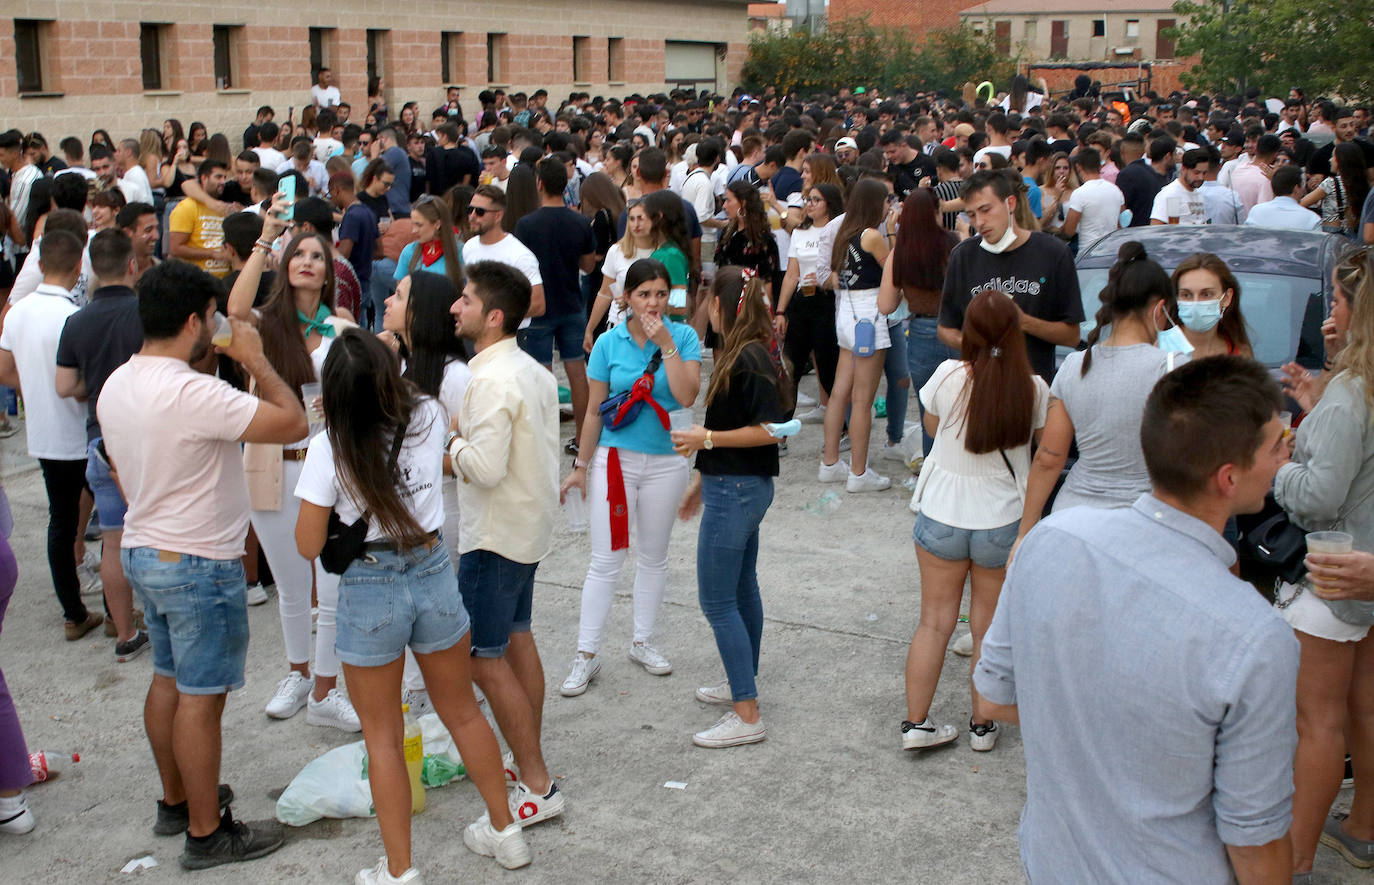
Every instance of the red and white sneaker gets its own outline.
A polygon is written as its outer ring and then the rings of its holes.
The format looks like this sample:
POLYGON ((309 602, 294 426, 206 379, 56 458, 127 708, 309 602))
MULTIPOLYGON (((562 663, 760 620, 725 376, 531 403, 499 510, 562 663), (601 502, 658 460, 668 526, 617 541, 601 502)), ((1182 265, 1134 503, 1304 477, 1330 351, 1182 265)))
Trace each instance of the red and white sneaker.
POLYGON ((542 796, 531 790, 522 782, 518 782, 509 797, 509 805, 512 816, 522 827, 527 827, 562 814, 565 806, 565 799, 555 784, 551 784, 548 793, 542 796))

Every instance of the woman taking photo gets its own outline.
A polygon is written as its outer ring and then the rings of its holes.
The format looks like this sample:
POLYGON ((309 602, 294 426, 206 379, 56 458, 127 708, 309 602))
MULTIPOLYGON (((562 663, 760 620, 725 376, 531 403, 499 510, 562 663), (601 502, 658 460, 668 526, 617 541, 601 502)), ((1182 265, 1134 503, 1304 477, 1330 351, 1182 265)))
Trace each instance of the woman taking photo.
POLYGON ((1240 285, 1226 263, 1217 256, 1209 253, 1195 253, 1178 264, 1171 277, 1177 299, 1171 319, 1182 328, 1183 333, 1193 348, 1190 358, 1197 359, 1218 355, 1236 355, 1254 357, 1240 305, 1240 285))
MULTIPOLYGON (((266 708, 267 716, 279 719, 291 718, 305 706, 307 723, 357 732, 361 726, 349 700, 336 688, 338 672, 335 637, 338 579, 313 561, 302 558, 291 538, 298 514, 298 501, 290 492, 299 480, 309 437, 283 447, 246 444, 243 463, 251 502, 250 520, 278 587, 279 608, 289 672, 278 684, 266 708), (314 678, 310 668, 312 581, 318 598, 314 678)), ((272 243, 285 228, 285 199, 279 194, 263 217, 263 231, 234 284, 228 302, 228 315, 258 326, 265 355, 278 373, 299 394, 303 385, 319 382, 322 364, 339 331, 353 325, 333 315, 335 284, 331 242, 319 233, 296 234, 283 251, 268 299, 258 311, 252 307, 272 243)))
MULTIPOLYGON (((906 665, 907 718, 901 725, 903 750, 924 749, 952 742, 958 733, 954 725, 935 725, 929 715, 949 639, 957 622, 966 577, 971 580, 970 624, 975 662, 996 605, 1021 516, 1032 439, 1045 426, 1048 390, 1044 381, 1033 373, 1027 355, 1017 306, 999 290, 988 287, 974 297, 965 313, 960 358, 943 362, 918 393, 925 410, 922 419, 935 443, 921 473, 913 500, 920 505, 913 533, 920 574, 921 600, 919 624, 909 648, 906 665)), ((982 713, 978 693, 973 689, 969 733, 972 750, 990 751, 996 743, 998 726, 982 713)))
MULTIPOLYGON (((1280 613, 1297 634, 1301 650, 1297 687, 1298 748, 1295 755, 1291 837, 1294 876, 1311 871, 1318 839, 1354 864, 1364 867, 1374 850, 1374 687, 1374 643, 1369 634, 1374 608, 1369 602, 1325 601, 1309 580, 1298 588, 1286 584, 1280 594, 1280 613), (1355 770, 1355 792, 1348 817, 1327 816, 1339 791, 1345 753, 1350 754, 1355 770)), ((1370 431, 1374 402, 1374 269, 1370 247, 1355 250, 1336 267, 1331 317, 1339 349, 1334 355, 1334 375, 1296 432, 1292 461, 1278 468, 1273 494, 1295 525, 1307 531, 1338 530, 1353 536, 1354 550, 1374 551, 1374 436, 1370 431)))
POLYGON ((629 267, 641 259, 653 257, 661 242, 656 235, 646 207, 642 201, 630 203, 628 210, 625 236, 607 252, 602 267, 601 287, 589 312, 589 318, 584 340, 584 350, 590 353, 603 318, 608 328, 617 326, 622 322, 626 312, 623 300, 624 284, 629 267))
POLYGON ((726 676, 722 683, 698 688, 694 694, 699 701, 733 707, 715 725, 692 736, 695 746, 721 748, 762 741, 767 734, 759 712, 756 682, 764 617, 757 574, 761 523, 773 499, 774 479, 780 471, 777 441, 763 424, 787 420, 794 392, 785 368, 774 359, 771 314, 762 282, 756 277, 745 283, 740 268, 726 266, 717 271, 708 308, 711 325, 723 341, 707 391, 705 423, 671 434, 677 451, 686 456, 698 451, 695 475, 678 512, 685 521, 701 510, 702 516, 697 547, 698 592, 701 608, 713 631, 726 676))
MULTIPOLYGON (((957 235, 942 227, 939 216, 939 200, 931 189, 919 188, 912 191, 903 204, 891 256, 884 266, 881 288, 889 303, 894 299, 894 290, 899 300, 904 300, 910 311, 907 336, 907 364, 912 386, 919 392, 943 361, 957 358, 958 354, 940 342, 936 333, 944 278, 950 252, 958 240, 957 235)), ((924 408, 918 395, 917 406, 922 419, 923 455, 931 450, 934 438, 924 430, 924 408)))
POLYGON ((345 330, 325 361, 323 371, 325 432, 314 437, 294 492, 301 499, 294 534, 302 559, 317 557, 324 548, 331 511, 348 526, 367 516, 366 548, 340 578, 339 654, 356 697, 368 755, 368 777, 385 853, 376 866, 358 873, 358 883, 412 882, 410 824, 413 798, 403 750, 401 678, 403 651, 411 647, 430 687, 434 708, 452 737, 486 805, 488 813, 467 827, 463 839, 469 849, 512 869, 529 864, 532 856, 507 804, 499 745, 478 707, 471 685, 469 619, 462 603, 453 566, 440 529, 445 519, 440 484, 446 426, 441 407, 400 376, 396 358, 381 341, 359 329, 345 330))
POLYGON ((882 273, 889 253, 888 240, 877 230, 886 210, 889 191, 881 181, 871 178, 858 180, 846 205, 846 213, 835 237, 827 286, 837 289, 835 321, 839 352, 834 386, 825 419, 825 443, 817 479, 823 483, 845 481, 847 492, 856 493, 888 489, 892 482, 867 465, 873 401, 884 366, 884 352, 890 345, 888 326, 884 316, 897 308, 897 289, 881 294, 882 273), (852 466, 839 458, 839 444, 848 413, 852 466), (861 343, 871 351, 866 355, 854 352, 861 343))
POLYGON ((446 276, 457 291, 461 291, 463 283, 460 247, 455 239, 452 220, 447 203, 441 199, 427 195, 414 203, 410 216, 416 239, 402 249, 393 276, 398 282, 413 271, 425 271, 446 276))
POLYGON ((597 339, 588 361, 589 400, 577 450, 595 453, 589 460, 575 459, 573 472, 562 482, 561 495, 582 494, 588 503, 592 554, 583 587, 577 654, 559 692, 566 697, 581 695, 601 668, 600 651, 618 577, 626 557, 633 523, 636 552, 634 595, 634 634, 628 657, 653 675, 668 675, 672 664, 649 643, 666 590, 668 545, 674 518, 688 481, 689 463, 674 451, 666 413, 692 407, 700 385, 700 342, 692 327, 666 319, 670 285, 668 270, 659 262, 649 259, 635 262, 624 277, 628 311, 627 320, 597 339), (650 371, 653 378, 652 401, 641 404, 636 415, 616 429, 605 428, 598 407, 610 396, 629 391, 650 371), (612 513, 611 501, 625 504, 622 517, 612 513))
POLYGON ((830 221, 845 212, 840 188, 830 183, 821 183, 803 189, 806 220, 791 236, 787 268, 784 275, 773 323, 778 336, 784 341, 785 352, 793 367, 805 366, 809 356, 815 367, 820 391, 819 404, 799 417, 805 423, 823 423, 834 382, 839 349, 836 337, 834 293, 821 285, 817 277, 823 231, 830 221))
POLYGON ((1137 241, 1123 243, 1101 294, 1095 327, 1086 338, 1087 350, 1069 353, 1054 378, 1043 435, 1032 465, 1018 537, 1024 537, 1039 520, 1064 466, 1071 445, 1077 441, 1079 456, 1055 499, 1054 511, 1077 505, 1105 508, 1126 507, 1152 489, 1139 439, 1144 403, 1157 381, 1184 357, 1160 348, 1182 337, 1182 331, 1169 323, 1175 300, 1169 277, 1137 241), (1099 344, 1103 328, 1111 328, 1107 339, 1099 344))

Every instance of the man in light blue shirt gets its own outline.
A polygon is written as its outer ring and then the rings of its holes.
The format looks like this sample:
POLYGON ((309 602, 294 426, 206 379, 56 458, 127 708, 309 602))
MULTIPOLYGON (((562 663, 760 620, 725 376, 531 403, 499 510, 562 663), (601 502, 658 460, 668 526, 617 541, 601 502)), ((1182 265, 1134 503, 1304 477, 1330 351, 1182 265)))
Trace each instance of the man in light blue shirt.
POLYGON ((1311 231, 1320 229, 1320 216, 1299 204, 1298 200, 1302 195, 1302 170, 1293 164, 1276 168, 1271 181, 1276 196, 1273 200, 1258 204, 1249 211, 1245 224, 1263 227, 1311 231))
POLYGON ((1221 165, 1221 157, 1216 147, 1210 145, 1207 149, 1209 156, 1207 168, 1200 191, 1203 197, 1205 212, 1208 224, 1242 224, 1246 218, 1246 210, 1239 196, 1233 190, 1219 183, 1218 178, 1221 165))
POLYGON ((1021 722, 1027 769, 1027 798, 1019 831, 1022 861, 1031 882, 1207 883, 1288 881, 1293 856, 1287 835, 1291 820, 1298 644, 1292 632, 1252 587, 1227 571, 1237 556, 1220 534, 1231 515, 1258 511, 1288 450, 1279 419, 1281 392, 1260 364, 1240 357, 1218 356, 1186 364, 1161 378, 1146 403, 1140 440, 1154 489, 1131 507, 1111 510, 1072 507, 1038 523, 1016 551, 974 674, 981 715, 1021 722))

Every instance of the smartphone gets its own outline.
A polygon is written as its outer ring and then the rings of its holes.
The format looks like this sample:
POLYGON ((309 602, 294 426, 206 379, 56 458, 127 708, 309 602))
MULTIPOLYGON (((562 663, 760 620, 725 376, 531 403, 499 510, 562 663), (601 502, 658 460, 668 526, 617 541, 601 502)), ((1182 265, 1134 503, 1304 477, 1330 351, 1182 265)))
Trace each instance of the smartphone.
POLYGON ((279 182, 278 189, 285 197, 287 205, 280 217, 284 220, 291 221, 294 216, 294 203, 296 200, 296 176, 293 174, 282 178, 279 182))

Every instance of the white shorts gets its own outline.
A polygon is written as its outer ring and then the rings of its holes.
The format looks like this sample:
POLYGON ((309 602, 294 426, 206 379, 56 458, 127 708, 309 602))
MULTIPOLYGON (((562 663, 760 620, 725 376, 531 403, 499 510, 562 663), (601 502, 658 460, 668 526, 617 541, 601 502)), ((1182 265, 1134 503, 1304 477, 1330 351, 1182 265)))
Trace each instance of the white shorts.
POLYGON ((842 291, 836 292, 836 304, 835 319, 837 340, 840 348, 853 352, 855 345, 855 325, 858 320, 869 319, 875 324, 875 350, 882 350, 891 347, 888 322, 878 311, 878 289, 842 291))
MULTIPOLYGON (((1339 642, 1358 642, 1366 637, 1370 627, 1350 624, 1336 617, 1325 603, 1305 587, 1294 601, 1285 608, 1278 609, 1280 616, 1295 630, 1318 638, 1339 642)), ((1291 599, 1299 587, 1285 582, 1279 591, 1279 600, 1291 599)))

